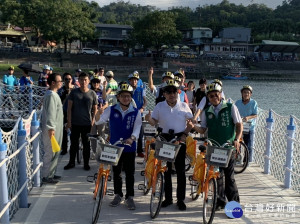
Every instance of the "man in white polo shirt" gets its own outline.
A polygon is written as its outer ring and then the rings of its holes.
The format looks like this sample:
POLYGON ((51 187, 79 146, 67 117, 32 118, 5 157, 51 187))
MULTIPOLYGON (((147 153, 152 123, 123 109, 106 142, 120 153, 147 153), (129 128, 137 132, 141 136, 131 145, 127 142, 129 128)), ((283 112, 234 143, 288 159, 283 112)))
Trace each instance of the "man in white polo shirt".
MULTIPOLYGON (((144 118, 152 125, 158 124, 159 127, 162 128, 162 136, 168 141, 174 138, 174 136, 178 137, 184 142, 187 135, 191 128, 192 127, 187 127, 187 120, 192 119, 193 115, 187 103, 181 102, 178 99, 178 91, 179 85, 173 80, 168 80, 165 87, 163 87, 163 94, 166 100, 157 104, 154 109, 152 115, 151 115, 150 111, 144 118), (175 134, 170 134, 171 129, 175 134)), ((186 210, 186 206, 184 202, 186 189, 185 162, 186 146, 181 143, 181 147, 178 153, 175 161, 175 165, 177 176, 177 205, 180 210, 186 210)), ((165 175, 165 199, 162 203, 162 207, 166 207, 173 204, 172 193, 172 182, 171 178, 172 166, 172 162, 167 162, 168 169, 165 175)))

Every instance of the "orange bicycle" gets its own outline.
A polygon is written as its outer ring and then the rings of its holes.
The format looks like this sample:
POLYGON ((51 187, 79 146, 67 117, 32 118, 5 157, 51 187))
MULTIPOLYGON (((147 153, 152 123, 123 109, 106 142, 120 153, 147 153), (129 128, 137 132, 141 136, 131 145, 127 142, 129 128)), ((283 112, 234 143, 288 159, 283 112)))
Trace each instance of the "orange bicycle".
POLYGON ((144 191, 149 192, 152 187, 150 205, 150 215, 152 219, 156 218, 160 211, 163 196, 164 186, 164 173, 167 169, 166 162, 174 162, 176 158, 178 152, 180 148, 179 142, 175 138, 168 143, 163 137, 159 136, 155 138, 155 148, 151 148, 149 155, 144 173, 144 177, 146 180, 145 184, 139 185, 139 189, 143 189, 144 191))
POLYGON ((189 177, 191 188, 191 195, 193 200, 199 199, 198 198, 201 193, 203 200, 203 220, 204 224, 211 224, 214 218, 216 208, 217 196, 217 178, 220 176, 219 167, 227 167, 232 153, 234 149, 231 144, 227 143, 223 144, 220 148, 219 144, 214 144, 208 139, 201 138, 198 140, 204 140, 204 144, 199 146, 200 152, 197 156, 195 167, 193 175, 189 177))
MULTIPOLYGON (((113 145, 108 142, 106 142, 103 138, 98 135, 94 135, 88 134, 89 139, 93 139, 97 140, 96 159, 100 164, 99 166, 98 173, 91 177, 95 180, 95 188, 93 198, 95 200, 93 209, 92 218, 92 224, 97 223, 101 209, 103 199, 106 194, 107 190, 107 181, 111 181, 110 171, 112 166, 116 166, 120 158, 124 147, 120 147, 116 145, 125 145, 122 138, 113 145)), ((91 183, 92 181, 87 180, 91 183)))
MULTIPOLYGON (((155 141, 155 137, 157 134, 157 132, 161 132, 160 128, 156 129, 158 128, 152 126, 147 122, 143 121, 143 131, 145 140, 144 143, 144 150, 145 154, 144 159, 142 163, 146 167, 147 162, 150 154, 151 146, 155 141)), ((142 170, 141 175, 144 176, 144 185, 142 186, 148 186, 148 178, 146 178, 145 173, 145 171, 143 171, 142 170)), ((143 189, 144 196, 145 194, 146 196, 149 192, 150 188, 143 187, 139 187, 143 189)))

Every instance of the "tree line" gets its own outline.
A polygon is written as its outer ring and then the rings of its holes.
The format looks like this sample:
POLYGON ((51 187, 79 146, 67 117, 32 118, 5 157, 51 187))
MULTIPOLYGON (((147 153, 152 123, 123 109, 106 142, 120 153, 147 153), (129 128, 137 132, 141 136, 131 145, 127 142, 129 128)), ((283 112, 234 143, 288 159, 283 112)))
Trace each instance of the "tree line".
POLYGON ((275 9, 269 8, 263 4, 251 4, 247 6, 237 5, 226 0, 216 5, 206 5, 198 6, 195 10, 188 7, 173 7, 166 10, 161 10, 153 6, 142 6, 138 4, 132 4, 129 2, 119 1, 102 7, 94 1, 90 2, 82 0, 0 0, 0 21, 5 24, 9 23, 23 28, 30 27, 36 32, 37 37, 42 37, 51 41, 62 42, 66 45, 74 40, 89 41, 94 40, 98 34, 95 31, 94 23, 122 24, 131 25, 135 28, 127 41, 129 46, 134 45, 138 43, 145 47, 153 47, 157 48, 162 44, 172 44, 181 40, 182 35, 180 30, 189 29, 193 27, 210 27, 213 31, 213 36, 217 36, 222 29, 228 27, 238 27, 236 26, 248 27, 252 29, 252 37, 251 42, 256 43, 260 43, 262 39, 267 39, 287 41, 299 41, 300 31, 300 0, 286 0, 279 6, 275 9))

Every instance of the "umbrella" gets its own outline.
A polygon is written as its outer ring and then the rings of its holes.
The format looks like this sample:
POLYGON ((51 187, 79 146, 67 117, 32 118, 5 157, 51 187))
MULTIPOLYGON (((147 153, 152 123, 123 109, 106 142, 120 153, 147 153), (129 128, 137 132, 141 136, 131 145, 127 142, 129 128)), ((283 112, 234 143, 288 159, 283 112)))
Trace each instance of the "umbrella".
POLYGON ((176 45, 172 47, 175 49, 179 49, 180 47, 176 45))
POLYGON ((168 48, 168 46, 166 45, 162 45, 161 48, 168 48))
POLYGON ((180 48, 182 49, 189 49, 189 47, 185 45, 180 48))
POLYGON ((17 66, 19 67, 19 68, 23 70, 28 70, 26 71, 38 73, 42 72, 42 70, 38 65, 34 64, 28 64, 24 63, 17 66))

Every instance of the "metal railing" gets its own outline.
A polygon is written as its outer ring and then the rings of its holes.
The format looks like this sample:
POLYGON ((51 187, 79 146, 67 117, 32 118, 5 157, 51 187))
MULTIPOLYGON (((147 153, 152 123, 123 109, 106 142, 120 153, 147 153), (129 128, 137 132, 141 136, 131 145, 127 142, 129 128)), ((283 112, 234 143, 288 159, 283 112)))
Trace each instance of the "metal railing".
POLYGON ((28 193, 32 188, 32 186, 39 187, 40 185, 40 170, 42 163, 40 161, 39 138, 40 133, 39 128, 39 123, 37 119, 37 115, 34 110, 31 115, 26 119, 18 118, 12 130, 9 132, 0 131, 0 137, 1 135, 0 144, 0 217, 1 223, 9 223, 10 218, 16 213, 19 208, 28 208, 28 193))

